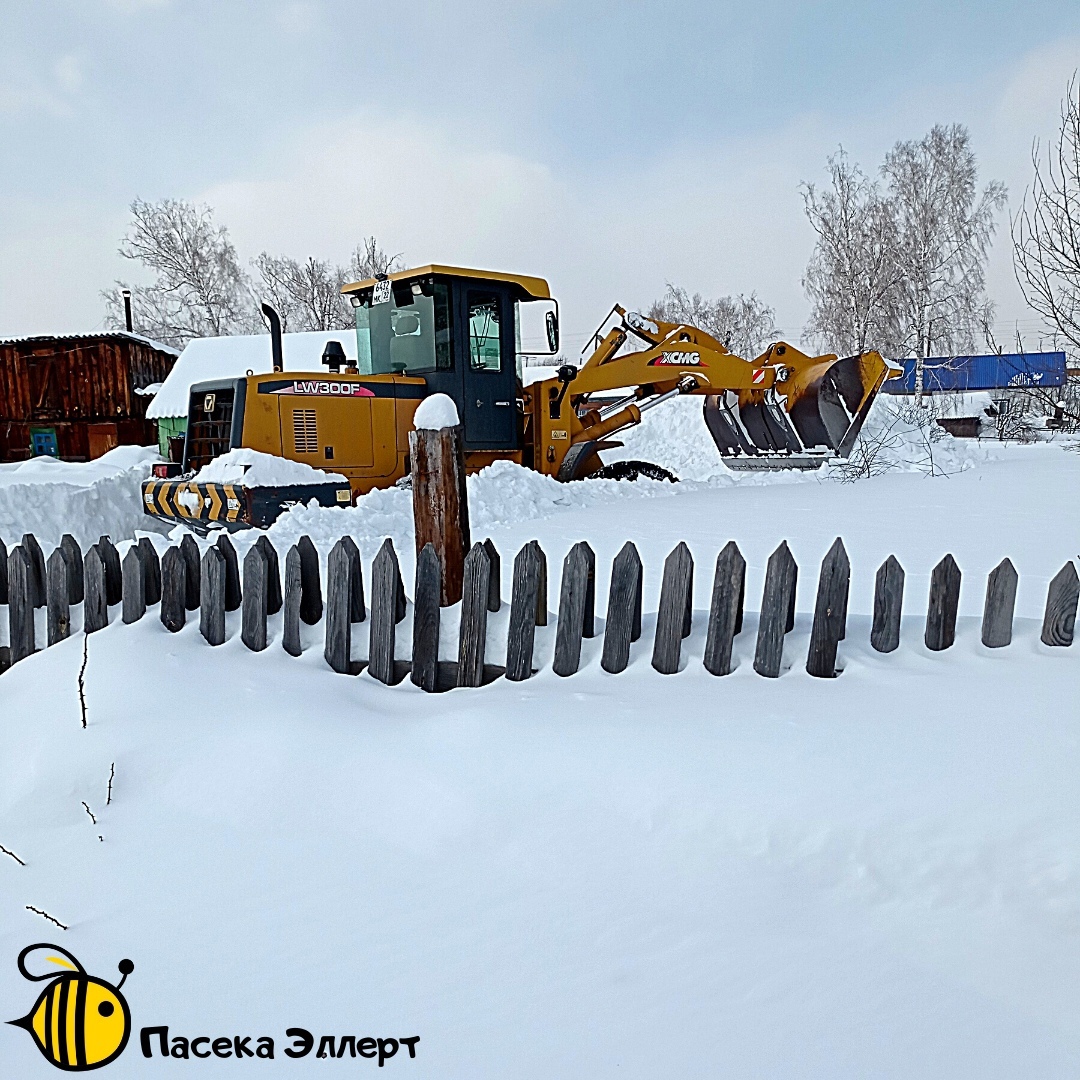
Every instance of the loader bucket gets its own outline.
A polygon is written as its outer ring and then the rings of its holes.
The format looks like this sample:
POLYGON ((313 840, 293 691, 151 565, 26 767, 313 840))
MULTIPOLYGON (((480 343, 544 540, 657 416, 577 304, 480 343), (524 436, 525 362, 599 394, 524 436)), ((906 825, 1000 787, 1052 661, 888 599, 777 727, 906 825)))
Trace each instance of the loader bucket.
POLYGON ((848 457, 871 405, 891 369, 879 355, 872 352, 841 359, 825 357, 797 369, 783 386, 786 394, 771 390, 742 390, 707 396, 704 411, 706 424, 721 454, 729 467, 743 469, 815 468, 832 457, 848 457))

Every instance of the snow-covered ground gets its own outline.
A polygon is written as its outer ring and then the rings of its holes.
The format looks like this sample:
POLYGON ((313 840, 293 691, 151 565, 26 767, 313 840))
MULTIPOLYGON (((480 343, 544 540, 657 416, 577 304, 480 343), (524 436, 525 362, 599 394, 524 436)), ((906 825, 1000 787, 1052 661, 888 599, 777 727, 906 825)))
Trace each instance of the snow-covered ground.
MULTIPOLYGON (((27 864, 0 853, 0 1018, 24 1016, 40 990, 14 972, 21 947, 54 940, 108 979, 122 956, 136 963, 125 987, 136 1035, 108 1075, 137 1077, 195 1067, 141 1058, 137 1029, 164 1023, 179 1036, 273 1036, 277 1060, 257 1069, 292 1076, 336 1071, 326 1060, 284 1058, 288 1026, 332 1036, 421 1037, 412 1061, 403 1049, 384 1067, 421 1077, 1074 1077, 1080 1049, 1080 647, 1051 650, 1037 641, 1047 580, 1078 551, 1080 456, 1056 446, 954 446, 941 449, 963 459, 943 476, 898 470, 848 484, 823 475, 737 478, 715 472, 677 484, 555 483, 504 465, 469 479, 474 540, 490 536, 503 554, 503 596, 515 550, 535 536, 548 552, 554 608, 562 557, 584 538, 597 550, 597 612, 602 618, 611 559, 626 538, 638 543, 645 566, 645 608, 655 612, 663 557, 681 539, 694 551, 696 615, 681 674, 661 677, 650 668, 652 616, 622 676, 599 670, 602 635, 584 644, 581 673, 438 695, 332 674, 321 657, 321 627, 306 629, 308 651, 295 661, 280 650, 280 615, 265 653, 246 651, 233 613, 224 647, 206 647, 194 621, 170 636, 151 611, 137 626, 112 625, 87 640, 84 730, 77 688, 84 640, 78 635, 0 676, 0 844, 27 864), (786 538, 800 566, 798 618, 778 681, 751 671, 756 616, 748 614, 732 676, 715 680, 701 666, 713 560, 727 539, 736 539, 748 561, 747 609, 757 609, 768 553, 786 538), (803 669, 818 563, 835 536, 844 536, 853 564, 851 616, 836 681, 812 680, 803 669), (957 645, 934 655, 920 643, 929 569, 949 550, 964 571, 957 645), (873 573, 890 552, 906 567, 908 611, 898 652, 879 656, 868 645, 873 573), (1007 554, 1021 574, 1013 645, 993 652, 978 643, 985 573, 1007 554), (25 907, 39 907, 70 927, 63 932, 25 907)), ((270 531, 280 551, 306 530, 322 549, 349 531, 368 559, 390 534, 412 582, 410 492, 369 494, 355 510, 294 510, 270 531)), ((49 1072, 25 1031, 0 1026, 0 1060, 20 1078, 49 1072)), ((199 1075, 233 1075, 234 1062, 199 1061, 199 1075)), ((555 620, 539 637, 538 658, 549 658, 555 620)), ((354 655, 365 656, 367 623, 354 627, 354 655)), ((495 662, 507 605, 492 621, 495 662)))

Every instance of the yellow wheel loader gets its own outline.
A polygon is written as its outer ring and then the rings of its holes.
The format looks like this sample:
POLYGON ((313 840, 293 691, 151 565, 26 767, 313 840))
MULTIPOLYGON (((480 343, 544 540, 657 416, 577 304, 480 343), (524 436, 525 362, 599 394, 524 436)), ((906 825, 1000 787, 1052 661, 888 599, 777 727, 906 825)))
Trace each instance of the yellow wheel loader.
POLYGON ((558 306, 542 278, 431 265, 344 286, 356 315, 357 362, 348 367, 339 342, 330 341, 321 360, 328 370, 283 371, 280 325, 272 309, 263 307, 271 326, 272 372, 191 386, 183 462, 169 476, 167 466, 143 486, 144 512, 204 528, 215 522, 230 527, 269 525, 285 507, 314 499, 324 505, 346 505, 371 489, 388 487, 409 474, 408 436, 417 404, 430 393, 445 393, 455 401, 463 428, 468 470, 475 471, 497 460, 510 460, 563 481, 594 477, 674 476, 644 461, 603 464, 601 452, 622 445, 612 437, 641 421, 643 414, 676 396, 693 393, 703 398, 704 420, 725 463, 734 468, 811 468, 849 453, 875 396, 894 370, 876 351, 842 359, 834 355, 812 357, 785 343, 774 343, 756 360, 741 359, 700 328, 645 318, 616 305, 594 336, 582 366, 559 365, 553 377, 522 385, 521 316, 526 305, 540 305, 549 351, 527 354, 556 356, 559 351, 558 306), (206 482, 195 474, 215 458, 235 448, 250 448, 342 475, 346 481, 265 487, 206 482))

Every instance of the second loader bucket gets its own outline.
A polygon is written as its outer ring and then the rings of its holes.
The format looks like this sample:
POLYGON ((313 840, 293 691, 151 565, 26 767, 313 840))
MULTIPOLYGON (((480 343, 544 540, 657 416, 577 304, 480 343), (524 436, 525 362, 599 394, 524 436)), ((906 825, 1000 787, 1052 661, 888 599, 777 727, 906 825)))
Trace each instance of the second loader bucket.
POLYGON ((890 367, 877 352, 870 352, 847 358, 822 357, 792 371, 781 390, 742 390, 707 396, 704 409, 705 422, 727 466, 739 469, 816 468, 832 457, 847 458, 876 396, 890 372, 890 367))

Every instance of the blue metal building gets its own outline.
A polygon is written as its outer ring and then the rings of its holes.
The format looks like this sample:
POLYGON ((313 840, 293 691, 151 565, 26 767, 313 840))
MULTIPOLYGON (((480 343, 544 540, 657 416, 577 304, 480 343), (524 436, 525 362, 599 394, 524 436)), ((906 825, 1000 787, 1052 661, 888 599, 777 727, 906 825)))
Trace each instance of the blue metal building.
MULTIPOLYGON (((1060 387, 1066 384, 1066 357, 1063 351, 1052 352, 976 355, 971 356, 926 358, 923 362, 923 393, 946 392, 950 393, 1031 387, 1060 387)), ((885 381, 882 392, 897 395, 914 395, 916 380, 916 359, 897 360, 904 368, 903 376, 885 381)))

